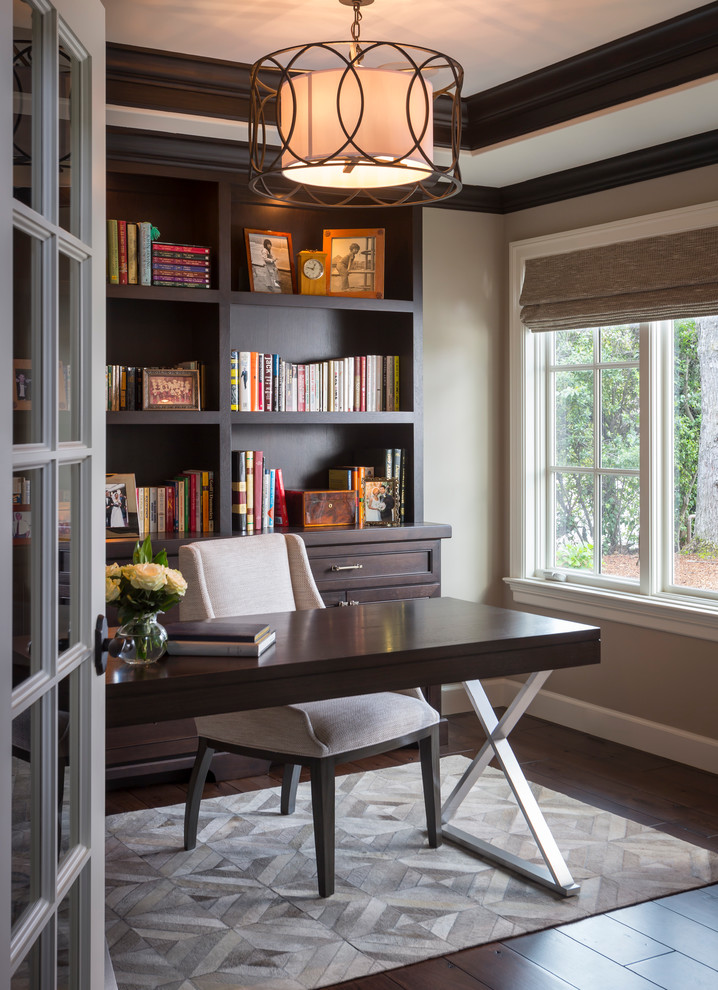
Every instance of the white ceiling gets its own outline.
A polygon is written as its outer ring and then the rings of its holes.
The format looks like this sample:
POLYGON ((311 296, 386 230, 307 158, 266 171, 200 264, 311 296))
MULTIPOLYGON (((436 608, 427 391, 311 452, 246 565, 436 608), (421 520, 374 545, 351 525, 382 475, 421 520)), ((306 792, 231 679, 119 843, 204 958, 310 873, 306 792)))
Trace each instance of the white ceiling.
MULTIPOLYGON (((698 0, 386 0, 377 0, 362 11, 362 36, 367 40, 387 40, 414 44, 443 51, 458 60, 465 69, 464 97, 487 89, 701 6, 698 0)), ((250 64, 270 51, 306 42, 347 40, 353 13, 337 0, 105 0, 108 41, 250 64)), ((718 71, 716 76, 517 139, 461 157, 464 182, 497 187, 718 128, 718 71)), ((235 135, 237 124, 205 121, 204 131, 219 136, 235 135)), ((191 121, 178 121, 175 130, 186 130, 191 121)))

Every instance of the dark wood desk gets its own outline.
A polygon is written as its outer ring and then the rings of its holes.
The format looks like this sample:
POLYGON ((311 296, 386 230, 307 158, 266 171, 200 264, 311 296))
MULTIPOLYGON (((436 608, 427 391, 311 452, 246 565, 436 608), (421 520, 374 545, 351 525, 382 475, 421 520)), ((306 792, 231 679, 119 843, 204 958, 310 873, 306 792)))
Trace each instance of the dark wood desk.
POLYGON ((487 734, 487 742, 445 805, 445 836, 567 895, 577 891, 508 744, 508 735, 553 669, 600 663, 600 629, 591 626, 447 598, 438 598, 255 616, 270 623, 277 631, 277 643, 258 659, 209 657, 167 657, 144 669, 110 659, 107 672, 107 726, 114 727, 231 711, 237 711, 394 689, 462 682, 487 734), (499 760, 548 867, 548 871, 497 851, 453 828, 447 823, 494 754, 499 760), (502 720, 497 722, 480 683, 482 679, 519 674, 530 675, 502 720))

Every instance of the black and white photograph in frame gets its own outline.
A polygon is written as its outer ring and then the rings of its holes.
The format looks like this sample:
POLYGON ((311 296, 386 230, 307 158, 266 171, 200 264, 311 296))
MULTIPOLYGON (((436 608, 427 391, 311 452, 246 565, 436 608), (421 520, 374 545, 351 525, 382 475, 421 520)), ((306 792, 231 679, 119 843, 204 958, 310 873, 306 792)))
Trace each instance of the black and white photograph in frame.
POLYGON ((286 232, 245 229, 245 238, 251 291, 282 294, 293 294, 295 290, 295 273, 293 259, 291 234, 286 232))

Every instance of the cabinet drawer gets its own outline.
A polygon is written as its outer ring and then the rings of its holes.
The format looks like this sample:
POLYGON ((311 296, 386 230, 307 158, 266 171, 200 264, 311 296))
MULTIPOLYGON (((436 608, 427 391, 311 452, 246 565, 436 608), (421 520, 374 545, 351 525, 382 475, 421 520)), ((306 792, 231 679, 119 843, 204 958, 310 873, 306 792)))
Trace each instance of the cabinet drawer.
POLYGON ((434 583, 438 581, 438 540, 411 544, 364 546, 308 547, 308 553, 313 574, 318 586, 322 591, 340 588, 380 587, 389 585, 434 583))
POLYGON ((394 586, 385 588, 359 589, 350 593, 351 600, 360 604, 391 601, 397 601, 420 598, 440 597, 440 584, 419 584, 408 586, 394 586))

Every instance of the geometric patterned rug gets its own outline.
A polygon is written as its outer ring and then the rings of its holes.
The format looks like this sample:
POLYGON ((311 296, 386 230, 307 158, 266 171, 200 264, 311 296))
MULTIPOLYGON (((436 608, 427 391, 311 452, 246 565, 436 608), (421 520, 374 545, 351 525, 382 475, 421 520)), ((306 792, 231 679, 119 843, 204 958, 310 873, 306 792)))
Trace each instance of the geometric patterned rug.
MULTIPOLYGON (((310 990, 492 941, 537 930, 718 881, 718 855, 539 786, 531 785, 574 879, 582 885, 579 895, 567 899, 495 866, 448 842, 434 851, 427 846, 419 764, 415 763, 337 778, 336 893, 326 900, 317 895, 309 783, 300 784, 295 814, 279 816, 279 788, 205 800, 201 806, 197 848, 183 851, 183 804, 107 817, 107 938, 119 990, 226 990, 231 987, 264 990, 310 990)), ((522 857, 541 860, 501 772, 488 769, 453 823, 522 857)), ((447 796, 468 762, 463 756, 442 759, 442 794, 447 796)))

